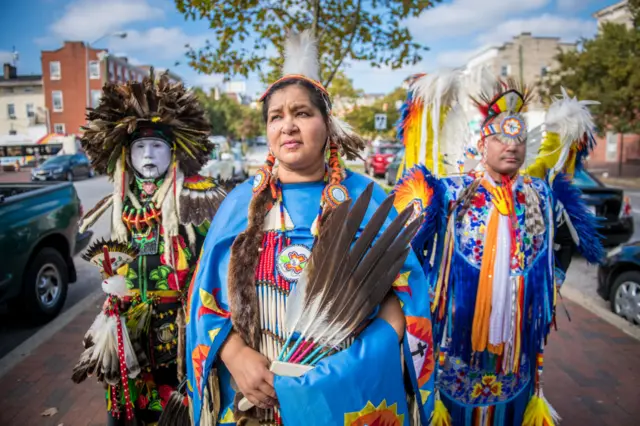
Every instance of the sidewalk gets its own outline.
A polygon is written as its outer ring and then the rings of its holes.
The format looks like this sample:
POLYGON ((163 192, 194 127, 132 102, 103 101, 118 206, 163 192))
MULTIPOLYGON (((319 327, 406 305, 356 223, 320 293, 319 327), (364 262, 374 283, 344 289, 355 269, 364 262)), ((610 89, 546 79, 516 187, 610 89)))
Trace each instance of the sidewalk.
MULTIPOLYGON (((637 424, 640 412, 640 342, 628 336, 578 305, 564 299, 573 321, 568 321, 561 306, 558 313, 558 332, 553 333, 545 354, 544 391, 546 396, 563 418, 562 426, 589 425, 631 426, 637 424)), ((71 371, 79 356, 82 337, 95 317, 96 308, 92 305, 64 329, 42 345, 0 379, 0 426, 89 426, 105 424, 104 390, 92 378, 77 386, 70 379, 71 371), (42 417, 41 412, 54 406, 59 412, 51 417, 42 417)))

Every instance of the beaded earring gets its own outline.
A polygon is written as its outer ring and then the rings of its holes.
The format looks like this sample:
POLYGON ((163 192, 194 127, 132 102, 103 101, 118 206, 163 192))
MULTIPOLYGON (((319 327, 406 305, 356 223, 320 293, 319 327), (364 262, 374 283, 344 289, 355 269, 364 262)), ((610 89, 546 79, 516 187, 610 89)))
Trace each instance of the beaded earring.
POLYGON ((329 147, 330 152, 329 157, 329 182, 323 192, 323 198, 325 202, 333 208, 334 208, 339 204, 347 200, 348 196, 348 191, 341 183, 343 176, 343 171, 340 164, 339 151, 338 145, 334 142, 330 142, 329 147))
MULTIPOLYGON (((270 150, 264 165, 257 170, 254 177, 253 186, 253 190, 254 194, 259 194, 269 185, 273 186, 272 183, 273 171, 273 167, 275 163, 275 157, 270 150)), ((275 194, 273 194, 274 198, 275 200, 275 194)))

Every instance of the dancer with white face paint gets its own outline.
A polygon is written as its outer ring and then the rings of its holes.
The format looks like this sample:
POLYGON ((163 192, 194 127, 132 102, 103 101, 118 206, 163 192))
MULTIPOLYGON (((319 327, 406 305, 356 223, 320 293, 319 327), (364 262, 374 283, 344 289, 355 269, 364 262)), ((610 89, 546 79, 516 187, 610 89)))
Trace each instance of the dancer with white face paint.
POLYGON ((193 94, 180 85, 169 84, 166 74, 156 80, 153 72, 142 83, 130 82, 125 85, 106 84, 99 106, 88 113, 88 125, 83 136, 82 144, 97 171, 108 174, 114 181, 114 191, 95 206, 83 219, 82 230, 91 226, 111 206, 111 241, 98 241, 84 256, 99 266, 105 278, 103 289, 109 296, 101 313, 85 337, 85 350, 73 372, 73 380, 78 383, 94 374, 107 388, 108 425, 117 425, 132 421, 139 425, 156 424, 175 424, 169 419, 161 419, 165 409, 170 413, 184 408, 183 399, 176 390, 185 385, 185 305, 191 277, 196 267, 196 261, 212 218, 225 194, 212 180, 197 174, 209 158, 213 148, 208 139, 210 127, 203 109, 193 94), (106 250, 112 263, 105 266, 106 250))
POLYGON ((133 142, 131 150, 131 162, 134 169, 138 175, 147 179, 156 179, 164 175, 168 169, 171 161, 171 147, 166 141, 156 138, 143 138, 133 142))

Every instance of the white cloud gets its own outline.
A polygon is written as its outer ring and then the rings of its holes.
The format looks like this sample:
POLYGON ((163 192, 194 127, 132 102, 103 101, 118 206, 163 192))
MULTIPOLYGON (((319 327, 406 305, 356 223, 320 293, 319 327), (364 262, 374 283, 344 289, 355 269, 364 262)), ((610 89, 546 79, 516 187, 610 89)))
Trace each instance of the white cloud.
POLYGON ((204 90, 207 91, 216 86, 220 86, 223 82, 223 76, 218 74, 207 75, 203 74, 198 74, 193 78, 188 79, 187 84, 194 87, 200 87, 204 90))
POLYGON ((421 41, 434 40, 466 35, 493 27, 509 17, 526 12, 532 12, 540 9, 548 4, 551 0, 522 0, 506 2, 502 0, 454 0, 450 3, 439 5, 425 12, 419 17, 410 20, 408 24, 413 35, 421 41))
POLYGON ((112 0, 108 1, 96 0, 78 0, 66 6, 64 15, 50 26, 53 35, 63 40, 82 40, 90 42, 100 37, 122 29, 123 26, 131 23, 143 21, 156 20, 164 18, 164 13, 162 9, 151 5, 145 0, 112 0))
POLYGON ((447 51, 443 52, 437 55, 436 59, 436 63, 438 67, 449 68, 455 68, 463 65, 470 59, 481 52, 483 50, 487 48, 487 45, 480 48, 455 50, 447 51))
POLYGON ((124 51, 128 54, 135 52, 154 61, 163 61, 168 60, 173 61, 181 59, 184 55, 186 51, 185 45, 188 44, 195 48, 202 47, 208 37, 204 35, 194 36, 187 35, 181 28, 175 27, 170 28, 160 27, 155 27, 144 31, 132 30, 127 30, 127 37, 123 39, 117 38, 113 38, 109 40, 109 46, 110 50, 124 51))
POLYGON ((13 53, 9 51, 0 51, 0 65, 6 63, 12 63, 13 59, 13 53))
POLYGON ((478 36, 476 41, 480 44, 502 44, 517 35, 523 32, 530 32, 533 36, 544 37, 558 37, 565 41, 575 41, 581 37, 594 35, 597 30, 597 23, 593 20, 584 20, 573 18, 568 18, 546 14, 528 19, 514 19, 506 21, 498 25, 491 30, 478 36))

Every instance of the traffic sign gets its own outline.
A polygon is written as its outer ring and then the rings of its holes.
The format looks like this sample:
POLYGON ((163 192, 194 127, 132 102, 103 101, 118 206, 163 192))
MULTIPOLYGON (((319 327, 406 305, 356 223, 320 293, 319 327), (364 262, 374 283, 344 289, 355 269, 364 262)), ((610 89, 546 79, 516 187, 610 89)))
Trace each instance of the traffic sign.
POLYGON ((387 128, 387 114, 375 114, 375 130, 386 130, 387 128))

